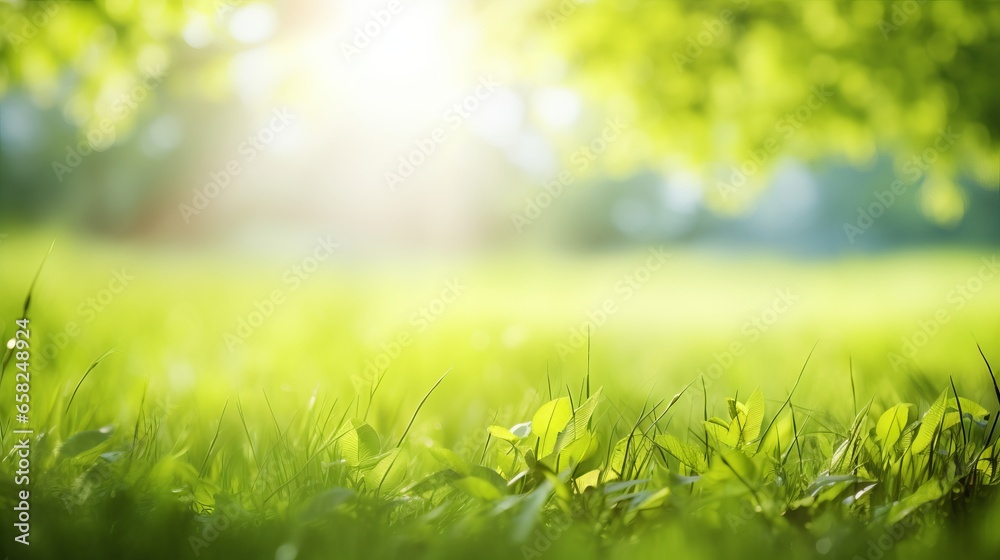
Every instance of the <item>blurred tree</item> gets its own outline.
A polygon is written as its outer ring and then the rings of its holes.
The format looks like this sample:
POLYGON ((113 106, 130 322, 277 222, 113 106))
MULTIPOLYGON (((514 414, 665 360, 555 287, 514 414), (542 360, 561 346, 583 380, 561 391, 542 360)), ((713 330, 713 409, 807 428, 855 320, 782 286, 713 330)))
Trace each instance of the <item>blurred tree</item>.
MULTIPOLYGON (((87 140, 96 149, 106 148, 118 134, 127 133, 139 118, 138 105, 147 105, 174 63, 180 38, 209 35, 242 0, 156 0, 34 1, 17 0, 0 2, 0 95, 7 96, 13 89, 24 89, 37 107, 59 107, 68 122, 78 129, 81 140, 87 140)), ((217 94, 219 79, 188 82, 188 87, 207 95, 217 94)))
MULTIPOLYGON (((629 145, 604 161, 611 170, 684 167, 703 169, 707 201, 716 209, 739 210, 769 181, 769 171, 782 155, 813 161, 839 157, 858 167, 872 166, 881 152, 894 158, 897 176, 920 178, 920 203, 925 214, 942 224, 957 223, 965 208, 961 180, 998 190, 1000 95, 990 69, 1000 58, 1000 2, 969 1, 697 0, 547 0, 528 11, 534 20, 523 43, 526 57, 541 62, 524 65, 544 80, 556 67, 609 113, 632 122, 634 133, 625 140, 629 145)), ((494 24, 505 40, 526 27, 494 24)))
MULTIPOLYGON (((514 65, 532 85, 575 85, 610 115, 630 123, 629 132, 599 161, 614 176, 644 170, 701 169, 708 205, 718 211, 745 209, 770 181, 775 164, 785 155, 809 161, 841 159, 863 169, 887 155, 894 159, 896 175, 919 187, 919 208, 940 224, 957 224, 970 200, 963 184, 998 190, 1000 97, 989 70, 1000 58, 1000 2, 969 0, 557 0, 463 3, 455 0, 453 10, 471 12, 493 38, 498 58, 517 57, 514 65)), ((136 103, 138 96, 154 98, 165 89, 221 101, 227 95, 226 62, 235 51, 219 28, 243 0, 174 0, 0 1, 0 96, 23 90, 37 106, 55 108, 95 150, 127 134, 144 112, 156 110, 155 102, 136 103), (162 81, 181 63, 188 79, 162 81), (192 46, 212 46, 193 54, 180 39, 192 46)), ((566 141, 571 150, 580 144, 577 137, 566 141)))

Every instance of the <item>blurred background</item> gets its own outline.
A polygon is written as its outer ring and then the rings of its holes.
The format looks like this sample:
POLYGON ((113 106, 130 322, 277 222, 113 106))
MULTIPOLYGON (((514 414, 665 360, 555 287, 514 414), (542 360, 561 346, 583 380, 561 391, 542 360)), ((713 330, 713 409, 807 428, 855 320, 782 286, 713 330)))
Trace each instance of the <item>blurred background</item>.
POLYGON ((1000 103, 986 65, 999 56, 1000 8, 994 2, 861 2, 746 0, 639 2, 276 1, 96 1, 92 2, 3 2, 1 213, 5 224, 60 224, 75 231, 161 243, 228 243, 277 247, 303 230, 329 230, 361 253, 377 250, 478 250, 513 245, 588 249, 654 242, 753 245, 810 255, 931 243, 996 244, 998 240, 998 127, 1000 103), (903 186, 883 213, 875 194, 896 182, 903 186), (874 214, 870 229, 858 209, 874 214))
POLYGON ((296 375, 344 383, 386 366, 425 381, 454 366, 474 385, 502 388, 514 379, 538 388, 547 369, 581 371, 592 361, 576 342, 589 327, 608 383, 629 369, 629 382, 659 377, 687 381, 721 359, 734 342, 760 342, 729 366, 723 379, 784 386, 817 339, 829 371, 843 382, 850 360, 870 373, 924 371, 933 376, 980 363, 973 340, 1000 341, 996 311, 1000 287, 989 264, 1000 246, 1000 97, 990 67, 1000 56, 1000 3, 972 1, 676 0, 659 1, 311 0, 120 0, 35 2, 3 0, 0 42, 0 258, 4 305, 12 317, 51 239, 59 240, 39 285, 38 312, 53 334, 72 321, 94 326, 53 347, 50 363, 87 362, 109 346, 137 349, 179 392, 210 371, 230 371, 235 388, 274 374, 284 354, 306 352, 296 375), (231 338, 274 289, 289 297, 235 345, 231 338), (943 308, 950 318, 911 354, 905 346, 943 308), (454 277, 470 286, 458 303, 432 310, 454 277), (135 272, 134 285, 99 301, 122 265, 135 272), (651 246, 672 255, 662 272, 641 271, 651 246), (802 298, 785 318, 774 294, 789 289, 802 298), (306 267, 303 296, 285 274, 294 266, 306 267), (321 259, 316 239, 328 236, 338 247, 321 259), (393 351, 399 333, 414 334, 415 342, 393 351), (609 296, 621 310, 596 319, 609 296))

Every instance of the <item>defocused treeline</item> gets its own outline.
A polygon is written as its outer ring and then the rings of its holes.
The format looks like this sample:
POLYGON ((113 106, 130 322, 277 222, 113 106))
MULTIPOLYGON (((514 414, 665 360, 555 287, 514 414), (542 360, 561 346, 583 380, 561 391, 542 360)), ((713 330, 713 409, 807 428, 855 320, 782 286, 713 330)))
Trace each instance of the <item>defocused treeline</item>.
MULTIPOLYGON (((568 216, 550 221, 553 236, 574 245, 611 244, 650 239, 709 240, 722 236, 765 243, 878 246, 944 240, 996 244, 998 233, 1000 95, 990 69, 1000 57, 1000 2, 725 0, 610 1, 550 0, 525 2, 455 4, 454 10, 476 11, 494 50, 517 66, 522 88, 557 85, 578 88, 593 112, 629 122, 629 147, 604 156, 555 213, 568 216)), ((217 162, 199 160, 211 139, 207 134, 178 134, 178 130, 211 130, 240 122, 227 69, 234 55, 248 48, 225 34, 223 22, 247 2, 101 0, 93 2, 0 2, 0 93, 0 220, 30 222, 52 217, 89 229, 124 234, 140 231, 160 213, 176 210, 170 184, 196 185, 217 162)), ((556 139, 568 154, 582 139, 556 139)), ((525 211, 520 199, 509 210, 525 211)))

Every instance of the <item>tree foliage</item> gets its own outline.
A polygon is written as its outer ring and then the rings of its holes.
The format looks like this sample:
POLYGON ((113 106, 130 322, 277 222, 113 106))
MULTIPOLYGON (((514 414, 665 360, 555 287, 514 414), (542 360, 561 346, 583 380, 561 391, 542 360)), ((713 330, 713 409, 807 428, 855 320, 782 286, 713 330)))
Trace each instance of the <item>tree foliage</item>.
MULTIPOLYGON (((630 122, 629 132, 616 150, 600 159, 606 170, 620 175, 644 168, 660 171, 700 169, 708 203, 718 209, 740 209, 769 182, 771 171, 784 156, 810 161, 841 159, 863 168, 882 158, 893 159, 899 176, 920 187, 921 208, 940 223, 956 222, 967 203, 963 188, 998 188, 1000 101, 990 70, 1000 56, 1000 2, 903 0, 840 1, 832 0, 545 0, 537 2, 454 4, 455 12, 469 12, 491 38, 501 60, 515 58, 517 70, 531 86, 570 85, 577 87, 606 114, 630 122)), ((84 136, 110 117, 124 133, 140 115, 135 111, 114 110, 152 74, 161 75, 182 64, 189 79, 170 81, 170 89, 219 100, 226 98, 226 62, 232 53, 220 28, 244 0, 104 0, 77 2, 0 2, 0 95, 23 89, 38 106, 57 108, 84 136), (213 36, 212 47, 195 55, 181 42, 193 36, 213 36)))
MULTIPOLYGON (((50 0, 0 3, 0 96, 18 89, 25 91, 36 106, 60 108, 65 118, 85 135, 87 130, 99 129, 102 119, 112 119, 123 130, 128 130, 137 119, 136 111, 118 111, 134 95, 154 97, 150 84, 168 75, 182 53, 178 47, 184 32, 212 33, 243 0, 99 0, 92 2, 50 0)), ((209 74, 204 73, 187 84, 188 88, 207 95, 217 91, 209 74)), ((200 67, 211 69, 211 63, 200 67)))
POLYGON ((923 210, 939 221, 949 221, 962 211, 961 183, 997 189, 1000 98, 989 69, 1000 57, 1000 3, 967 1, 700 0, 616 1, 548 0, 534 13, 535 21, 529 56, 538 56, 539 45, 558 54, 567 76, 609 112, 633 122, 636 133, 609 165, 617 170, 685 166, 703 169, 707 199, 720 207, 738 207, 749 198, 729 195, 750 193, 767 183, 767 170, 784 155, 811 161, 839 157, 862 168, 882 157, 892 157, 902 178, 916 166, 923 184, 921 199, 923 210), (960 138, 946 147, 940 138, 949 131, 960 138))

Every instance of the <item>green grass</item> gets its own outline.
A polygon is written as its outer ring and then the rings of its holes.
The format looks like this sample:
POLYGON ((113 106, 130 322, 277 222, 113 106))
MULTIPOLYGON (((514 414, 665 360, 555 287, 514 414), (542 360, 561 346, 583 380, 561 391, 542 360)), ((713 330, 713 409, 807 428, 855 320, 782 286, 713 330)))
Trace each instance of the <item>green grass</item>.
MULTIPOLYGON (((969 283, 991 254, 930 252, 831 262, 789 262, 774 258, 676 253, 631 291, 615 288, 648 261, 644 252, 571 258, 538 254, 388 265, 338 255, 294 288, 282 275, 309 253, 282 257, 269 264, 205 254, 193 260, 167 251, 59 243, 46 262, 31 302, 32 554, 34 558, 202 558, 595 557, 760 555, 862 557, 999 551, 995 494, 997 392, 985 359, 995 364, 1000 338, 1000 277, 969 283), (239 344, 227 337, 276 289, 284 298, 239 344), (920 330, 932 333, 911 358, 893 359, 920 330), (584 320, 610 298, 614 312, 591 326, 588 345, 584 320), (132 278, 120 293, 104 293, 121 267, 132 278), (462 288, 452 302, 434 303, 454 278, 462 288), (774 307, 787 294, 765 330, 752 322, 774 307), (979 288, 967 296, 955 291, 958 284, 979 288)), ((9 340, 47 243, 9 238, 0 249, 0 329, 9 340)), ((23 554, 13 543, 14 463, 9 453, 1 465, 3 552, 23 554)), ((4 454, 12 447, 15 359, 10 359, 0 388, 4 454)))

